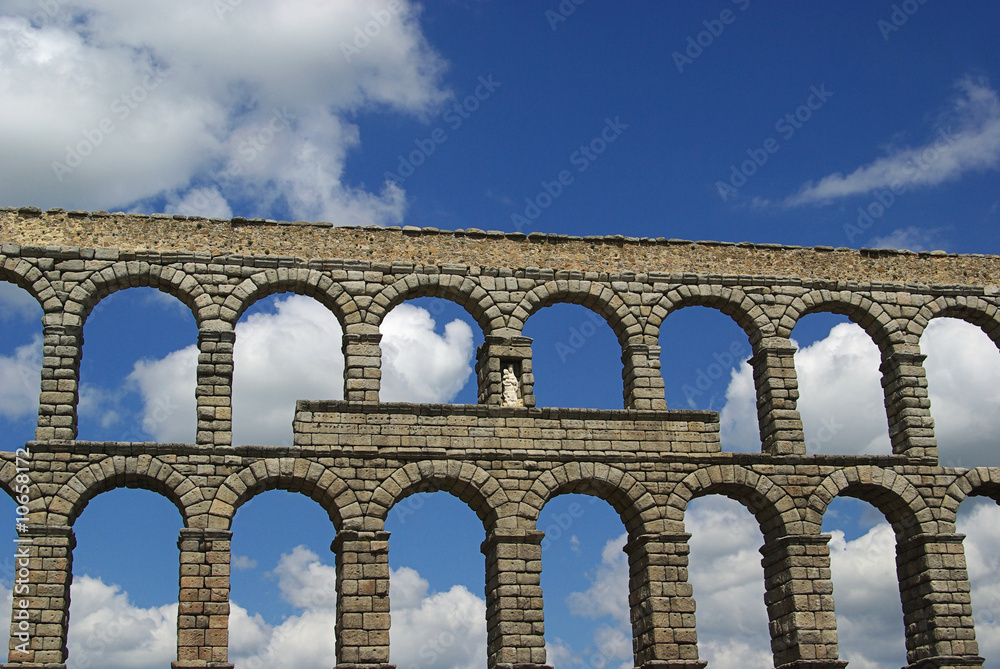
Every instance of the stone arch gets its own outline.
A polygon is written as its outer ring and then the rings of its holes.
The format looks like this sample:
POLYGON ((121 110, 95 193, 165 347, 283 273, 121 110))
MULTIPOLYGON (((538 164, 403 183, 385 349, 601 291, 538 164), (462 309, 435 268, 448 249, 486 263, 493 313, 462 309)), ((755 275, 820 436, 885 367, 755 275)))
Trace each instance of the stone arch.
POLYGON ((715 309, 732 318, 747 335, 752 346, 756 347, 763 339, 774 336, 774 326, 762 308, 739 289, 722 286, 684 285, 677 286, 666 292, 657 304, 653 307, 647 322, 645 333, 650 344, 658 344, 661 324, 673 312, 689 306, 702 306, 715 309))
POLYGON ((967 497, 980 495, 990 497, 1000 505, 1000 467, 979 467, 971 470, 960 476, 947 488, 942 503, 940 523, 940 531, 946 533, 955 533, 957 516, 960 505, 967 497))
POLYGON ((410 274, 383 288, 373 299, 367 313, 366 322, 376 328, 380 327, 387 314, 395 307, 407 300, 422 297, 434 297, 446 299, 457 304, 467 311, 485 335, 505 328, 505 322, 491 295, 477 282, 465 276, 446 274, 410 274))
POLYGON ((937 530, 931 510, 916 488, 903 476, 891 470, 872 465, 859 465, 836 470, 825 478, 809 498, 805 512, 805 522, 811 533, 820 534, 823 517, 829 504, 839 495, 844 494, 869 502, 882 512, 893 528, 898 540, 908 535, 937 530))
POLYGON ((17 474, 15 462, 6 460, 0 468, 0 489, 13 499, 16 504, 15 483, 15 478, 17 474))
POLYGON ((390 510, 403 499, 416 492, 446 491, 468 504, 483 522, 487 531, 496 528, 514 528, 516 524, 506 492, 495 478, 485 470, 469 462, 426 460, 407 464, 399 468, 383 481, 374 492, 367 506, 365 518, 379 526, 373 529, 382 529, 390 510))
POLYGON ((683 523, 687 508, 692 499, 712 494, 721 494, 741 503, 754 515, 766 542, 790 534, 803 534, 803 525, 799 512, 791 496, 768 477, 738 465, 715 465, 696 470, 690 474, 675 487, 667 502, 667 519, 675 523, 683 523))
POLYGON ((228 530, 239 507, 257 494, 274 489, 303 493, 316 501, 326 510, 337 531, 344 529, 360 529, 361 508, 354 491, 326 466, 305 458, 285 457, 259 460, 227 477, 221 485, 207 510, 205 521, 208 528, 228 530))
POLYGON ((787 309, 778 326, 777 335, 788 339, 799 319, 809 314, 821 312, 834 313, 847 316, 853 322, 860 326, 872 339, 884 356, 892 348, 905 343, 905 338, 897 323, 885 310, 881 305, 860 293, 846 291, 813 290, 793 300, 787 309))
POLYGON ((29 293, 39 304, 46 313, 60 311, 63 305, 56 296, 55 291, 43 273, 34 265, 21 258, 0 256, 0 279, 15 284, 29 293))
POLYGON ((542 308, 558 303, 578 304, 591 310, 603 317, 612 329, 623 347, 630 343, 643 343, 641 325, 622 298, 606 284, 588 281, 555 280, 536 287, 527 293, 511 314, 510 327, 521 333, 529 317, 542 308))
POLYGON ((595 496, 608 501, 621 518, 631 538, 646 533, 655 533, 664 531, 664 523, 660 507, 644 485, 627 472, 603 463, 587 462, 571 462, 543 472, 534 482, 519 504, 518 516, 529 520, 535 525, 544 506, 553 498, 561 494, 578 493, 595 496))
POLYGON ((48 504, 48 517, 47 524, 72 526, 88 503, 98 494, 122 487, 146 489, 166 496, 178 509, 187 528, 193 515, 208 505, 202 494, 202 490, 169 464, 149 455, 133 456, 109 456, 79 471, 57 491, 48 504))
POLYGON ((918 340, 922 335, 931 320, 937 318, 949 317, 958 319, 979 327, 1000 350, 1000 311, 996 305, 976 296, 940 296, 922 307, 907 325, 907 332, 918 340))
POLYGON ((262 271, 243 280, 225 299, 220 314, 221 319, 234 326, 246 310, 260 299, 276 293, 291 293, 308 296, 317 300, 333 313, 343 328, 361 321, 359 312, 353 304, 353 298, 339 283, 317 270, 301 268, 279 268, 262 271))
POLYGON ((122 261, 94 273, 70 292, 65 311, 78 315, 82 325, 96 305, 104 298, 120 290, 135 287, 152 287, 176 297, 190 309, 199 328, 203 322, 214 317, 218 309, 211 297, 194 277, 172 267, 137 261, 122 261))

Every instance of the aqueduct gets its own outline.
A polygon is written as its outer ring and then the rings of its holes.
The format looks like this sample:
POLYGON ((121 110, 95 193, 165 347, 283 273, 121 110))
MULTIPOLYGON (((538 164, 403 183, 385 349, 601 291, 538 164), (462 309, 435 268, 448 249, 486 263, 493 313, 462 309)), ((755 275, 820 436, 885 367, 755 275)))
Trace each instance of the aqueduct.
MULTIPOLYGON (((37 432, 30 449, 28 523, 21 535, 29 556, 27 646, 13 638, 6 668, 65 668, 75 519, 91 498, 116 487, 142 487, 166 495, 181 511, 177 669, 234 666, 227 661, 231 522, 239 506, 262 491, 277 488, 306 493, 327 511, 336 530, 338 669, 390 668, 387 512, 415 491, 446 490, 467 503, 483 521, 489 668, 541 669, 545 664, 539 512, 552 497, 573 491, 602 497, 619 513, 628 532, 629 587, 635 666, 645 669, 704 667, 698 658, 694 603, 687 575, 686 505, 699 496, 721 493, 744 504, 759 521, 774 666, 783 669, 832 669, 846 665, 838 656, 828 538, 820 529, 826 506, 837 496, 855 496, 874 503, 894 527, 909 669, 980 667, 961 535, 954 530, 958 506, 969 495, 999 496, 1000 468, 944 468, 939 461, 918 337, 933 317, 950 316, 973 322, 1000 345, 1000 257, 646 239, 405 228, 335 227, 331 224, 0 208, 0 275, 32 294, 43 308, 44 352, 37 432), (89 442, 76 439, 83 324, 96 303, 117 290, 153 286, 188 305, 198 324, 196 443, 89 442), (232 444, 231 393, 236 320, 254 301, 276 292, 311 295, 332 311, 343 325, 344 401, 303 398, 296 407, 293 447, 232 444), (879 348, 891 455, 850 457, 806 452, 790 334, 798 318, 816 310, 845 314, 865 329, 879 348), (761 447, 759 454, 721 451, 718 413, 667 410, 659 359, 658 328, 673 311, 691 304, 719 309, 740 325, 752 344, 761 447), (467 309, 486 336, 477 356, 478 405, 380 404, 380 323, 393 306, 416 296, 441 296, 467 309), (538 309, 561 301, 581 304, 605 318, 621 342, 623 410, 591 410, 534 406, 531 340, 522 335, 524 324, 538 309)), ((13 496, 16 455, 4 452, 0 485, 13 496)))

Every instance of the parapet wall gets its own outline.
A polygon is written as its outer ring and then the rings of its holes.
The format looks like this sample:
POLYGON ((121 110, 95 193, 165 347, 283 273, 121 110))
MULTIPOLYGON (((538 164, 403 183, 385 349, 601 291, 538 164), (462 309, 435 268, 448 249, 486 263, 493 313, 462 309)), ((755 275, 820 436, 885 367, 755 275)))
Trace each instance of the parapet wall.
POLYGON ((3 240, 26 246, 59 246, 120 249, 126 251, 177 251, 212 255, 269 255, 302 260, 349 259, 379 264, 404 263, 428 266, 458 265, 607 273, 728 275, 870 283, 995 286, 1000 283, 1000 257, 905 251, 793 246, 614 236, 579 237, 539 233, 509 233, 471 228, 453 231, 408 227, 335 227, 330 223, 288 222, 238 218, 230 220, 155 214, 151 216, 119 213, 0 208, 0 230, 3 240))
POLYGON ((699 669, 694 598, 687 576, 686 508, 693 498, 718 493, 740 501, 758 520, 774 666, 783 669, 841 669, 823 513, 840 494, 875 504, 893 526, 909 669, 981 668, 961 535, 954 533, 957 508, 970 494, 1000 498, 1000 468, 941 466, 919 340, 930 320, 948 315, 976 324, 1000 347, 1000 257, 661 240, 381 228, 340 228, 319 224, 4 209, 0 212, 0 277, 27 290, 43 307, 43 362, 36 438, 19 454, 0 454, 0 486, 14 498, 19 485, 28 485, 27 521, 21 539, 29 576, 14 613, 8 668, 66 669, 75 520, 94 496, 119 487, 145 487, 171 499, 185 521, 179 539, 178 669, 232 668, 228 656, 230 525, 241 504, 274 487, 308 495, 327 511, 336 534, 337 594, 336 669, 389 669, 390 603, 386 516, 395 505, 417 491, 445 490, 465 501, 483 521, 489 669, 547 669, 541 572, 544 529, 536 525, 543 507, 557 495, 573 492, 598 496, 616 509, 628 534, 629 588, 635 666, 644 669, 699 669), (95 306, 114 291, 149 285, 176 297, 190 308, 198 326, 197 436, 194 444, 91 442, 76 439, 84 323, 95 306), (232 444, 232 384, 237 321, 255 301, 277 292, 310 295, 336 314, 342 328, 344 399, 303 398, 297 403, 293 447, 232 444), (853 456, 810 453, 802 433, 792 331, 800 318, 815 311, 847 314, 879 347, 891 455, 853 456), (667 410, 659 344, 660 326, 676 310, 695 305, 718 309, 740 325, 751 344, 761 449, 753 454, 721 451, 718 413, 667 410), (394 306, 421 295, 445 298, 465 307, 484 332, 476 358, 477 406, 381 403, 381 323, 394 306), (523 336, 525 323, 540 309, 559 302, 580 304, 606 319, 621 344, 623 409, 597 410, 535 406, 532 340, 523 336), (30 450, 29 485, 19 480, 30 450))

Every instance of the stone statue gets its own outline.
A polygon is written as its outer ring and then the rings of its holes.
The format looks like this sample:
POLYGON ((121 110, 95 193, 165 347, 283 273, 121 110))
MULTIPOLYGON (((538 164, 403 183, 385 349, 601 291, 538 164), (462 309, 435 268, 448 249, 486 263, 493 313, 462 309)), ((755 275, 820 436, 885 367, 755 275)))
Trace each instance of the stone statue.
POLYGON ((523 400, 520 396, 520 392, 519 383, 514 373, 513 366, 509 365, 502 370, 502 392, 503 406, 523 406, 523 400))

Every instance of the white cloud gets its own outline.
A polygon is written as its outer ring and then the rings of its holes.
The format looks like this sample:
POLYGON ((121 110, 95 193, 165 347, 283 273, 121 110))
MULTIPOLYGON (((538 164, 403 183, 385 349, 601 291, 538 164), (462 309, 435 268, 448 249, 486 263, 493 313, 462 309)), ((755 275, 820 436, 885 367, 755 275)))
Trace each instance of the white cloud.
POLYGON ((473 336, 471 327, 462 320, 453 320, 445 326, 443 336, 434 333, 435 322, 427 310, 404 303, 394 308, 387 316, 382 326, 383 378, 381 397, 386 401, 431 402, 445 402, 456 396, 472 374, 473 336))
POLYGON ((228 219, 233 216, 231 208, 218 187, 205 187, 201 188, 193 188, 182 195, 172 194, 170 202, 164 209, 165 213, 172 214, 203 216, 209 218, 219 218, 228 219))
MULTIPOLYGON (((340 399, 343 392, 343 357, 340 346, 342 330, 332 313, 312 298, 294 295, 274 301, 275 313, 253 313, 237 325, 237 341, 234 351, 233 409, 234 443, 290 444, 295 399, 340 399)), ((472 375, 473 338, 471 329, 464 321, 455 320, 445 326, 443 335, 436 333, 434 320, 425 309, 402 303, 389 313, 383 325, 382 400, 389 401, 444 402, 452 400, 472 375)), ((191 345, 155 361, 138 361, 128 379, 141 393, 144 405, 144 427, 158 441, 190 442, 194 438, 196 347, 191 345)))
MULTIPOLYGON (((332 634, 336 621, 335 568, 304 547, 300 546, 282 556, 274 572, 278 577, 282 598, 300 609, 301 613, 287 618, 277 625, 269 626, 258 615, 250 616, 242 608, 232 621, 231 659, 238 669, 255 669, 262 666, 277 669, 327 669, 335 659, 335 640, 332 634)), ((446 592, 429 593, 428 582, 410 567, 390 571, 390 593, 392 608, 391 659, 401 666, 413 666, 425 669, 480 669, 486 658, 485 600, 473 595, 462 586, 454 586, 446 592)))
POLYGON ((895 566, 895 535, 888 523, 883 521, 858 538, 851 541, 845 540, 844 531, 832 530, 830 544, 831 564, 841 657, 858 666, 886 669, 905 665, 905 650, 902 613, 895 566))
MULTIPOLYGON (((230 660, 239 669, 327 669, 335 663, 336 600, 334 586, 335 568, 301 545, 281 557, 275 571, 283 598, 301 611, 272 626, 258 613, 251 613, 237 602, 231 602, 230 625, 230 660)), ((177 603, 145 608, 135 606, 119 586, 79 574, 72 584, 68 669, 88 669, 95 667, 150 669, 166 666, 176 658, 177 603)), ((402 567, 389 573, 392 608, 391 657, 397 665, 431 669, 481 669, 486 660, 486 625, 485 600, 456 585, 445 592, 428 593, 428 583, 413 569, 402 567)), ((11 589, 0 584, 0 599, 10 611, 11 589)))
POLYGON ((37 413, 40 389, 40 373, 42 361, 42 336, 36 333, 31 343, 17 347, 11 356, 0 355, 0 415, 9 420, 19 419, 37 413))
MULTIPOLYGON (((835 326, 827 337, 796 351, 795 362, 800 394, 798 407, 802 417, 808 452, 849 454, 890 452, 879 369, 880 359, 879 351, 867 334, 852 322, 835 326)), ((726 394, 727 403, 721 412, 721 436, 727 450, 759 451, 760 445, 756 409, 756 395, 751 367, 745 361, 734 375, 726 394)))
POLYGON ((719 669, 765 669, 773 666, 770 650, 766 610, 763 603, 764 589, 759 549, 763 541, 756 519, 741 505, 727 498, 713 496, 698 499, 691 503, 685 518, 685 528, 691 535, 690 544, 689 575, 697 607, 696 619, 700 657, 719 669))
POLYGON ((894 230, 886 235, 874 238, 865 245, 871 248, 892 249, 902 249, 917 252, 929 251, 945 247, 938 239, 938 230, 926 230, 912 226, 894 230))
POLYGON ((995 345, 978 327, 957 319, 944 318, 932 320, 921 337, 921 349, 927 356, 925 362, 932 413, 941 461, 944 466, 1000 466, 1000 449, 997 445, 997 436, 1000 432, 1000 389, 995 381, 1000 377, 1000 353, 995 345))
POLYGON ((805 183, 798 193, 784 200, 787 206, 830 202, 836 199, 860 195, 901 184, 907 188, 929 187, 957 179, 967 172, 995 169, 1000 162, 1000 98, 985 80, 966 77, 955 84, 959 93, 938 124, 938 129, 925 145, 914 147, 892 147, 886 155, 856 169, 849 174, 835 173, 814 182, 805 183))
POLYGON ((257 567, 257 561, 252 559, 247 556, 239 555, 233 555, 231 558, 231 568, 239 570, 251 570, 257 567))
POLYGON ((251 193, 261 216, 275 206, 288 207, 293 217, 352 223, 399 222, 404 208, 403 191, 391 185, 376 193, 343 184, 342 173, 347 153, 360 144, 360 129, 348 119, 370 109, 426 116, 449 96, 439 85, 445 65, 421 33, 419 4, 399 0, 400 13, 389 12, 385 0, 304 0, 293 5, 276 0, 253 3, 224 1, 182 5, 164 0, 136 4, 118 0, 51 1, 12 0, 0 16, 0 86, 6 102, 0 110, 0 154, 17 157, 0 165, 0 198, 68 208, 114 208, 161 196, 175 212, 226 216, 233 201, 251 193), (345 58, 343 46, 356 40, 355 28, 378 33, 357 53, 345 58))
MULTIPOLYGON (((798 407, 802 416, 808 453, 847 454, 888 454, 890 449, 881 380, 879 351, 866 333, 852 322, 835 326, 827 337, 799 350, 794 356, 800 391, 798 407)), ((1000 430, 1000 394, 993 380, 1000 376, 1000 352, 979 328, 954 318, 933 319, 921 339, 921 351, 925 353, 929 395, 942 462, 948 466, 1000 466, 995 436, 1000 430)), ((721 435, 726 449, 753 451, 760 449, 756 415, 756 399, 751 368, 744 362, 739 371, 733 370, 725 407, 721 411, 721 435)))
POLYGON ((43 312, 38 302, 27 290, 7 281, 0 280, 0 320, 6 321, 16 319, 40 323, 43 312))
POLYGON ((606 543, 602 550, 601 562, 596 571, 591 577, 592 585, 585 591, 572 593, 568 601, 570 612, 574 615, 595 619, 610 616, 622 626, 629 626, 629 611, 627 598, 628 570, 627 556, 622 550, 627 538, 626 533, 606 543))
POLYGON ((84 575, 74 579, 71 592, 71 621, 68 643, 70 655, 68 666, 72 669, 87 669, 91 667, 127 667, 131 669, 152 669, 166 665, 176 657, 176 631, 177 603, 147 608, 138 607, 129 601, 128 595, 116 585, 108 585, 101 580, 84 575))

